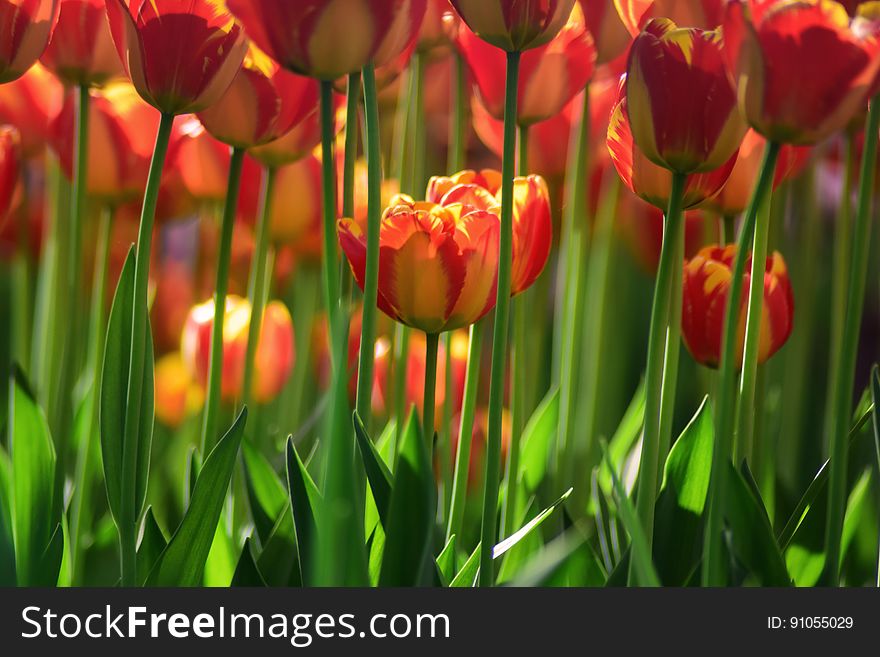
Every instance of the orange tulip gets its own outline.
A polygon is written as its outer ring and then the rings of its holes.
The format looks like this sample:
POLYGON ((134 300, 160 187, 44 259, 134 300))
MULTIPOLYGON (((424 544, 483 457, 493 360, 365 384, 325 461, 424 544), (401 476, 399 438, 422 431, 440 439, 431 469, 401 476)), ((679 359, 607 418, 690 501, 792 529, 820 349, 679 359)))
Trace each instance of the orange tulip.
POLYGON ((199 119, 210 134, 223 143, 246 149, 271 142, 283 136, 307 118, 318 113, 319 88, 316 81, 286 71, 253 48, 227 91, 218 101, 198 114, 199 119))
POLYGON ((477 36, 496 47, 508 51, 523 51, 540 46, 552 40, 563 26, 571 13, 575 0, 544 0, 540 2, 523 2, 519 0, 449 0, 460 17, 477 36))
POLYGON ((111 79, 124 75, 122 64, 113 42, 106 16, 105 0, 60 0, 60 11, 57 24, 47 47, 41 59, 42 63, 67 84, 92 86, 104 84, 111 79))
MULTIPOLYGON (((622 92, 612 113, 607 135, 608 149, 613 163, 619 175, 628 188, 645 201, 665 211, 668 206, 672 183, 672 171, 652 163, 635 143, 633 137, 627 113, 627 99, 622 92)), ((696 207, 719 192, 729 177, 737 157, 735 152, 725 164, 713 171, 687 175, 683 198, 683 208, 688 209, 696 207)))
MULTIPOLYGON (((267 403, 276 397, 282 390, 292 369, 294 361, 294 332, 291 318, 286 306, 278 301, 271 301, 266 305, 254 363, 253 398, 259 403, 267 403)), ((227 298, 223 332, 222 381, 221 386, 223 399, 230 402, 241 398, 251 310, 249 301, 230 294, 227 298)), ((214 303, 212 299, 191 309, 183 331, 181 349, 183 359, 192 374, 203 387, 207 383, 209 364, 211 335, 214 313, 214 303)))
POLYGON ((250 38, 264 51, 289 70, 323 80, 333 80, 359 70, 373 59, 378 66, 395 57, 411 43, 425 13, 425 0, 301 0, 294 4, 286 0, 227 0, 227 5, 245 27, 250 38))
MULTIPOLYGON (((494 308, 497 280, 497 264, 500 223, 496 213, 460 203, 444 206, 428 202, 416 202, 405 196, 399 196, 386 210, 381 222, 378 307, 393 319, 428 333, 435 334, 471 325, 494 308)), ((338 222, 339 239, 358 285, 363 289, 366 263, 366 234, 353 219, 343 219, 338 222)))
POLYGON ((48 138, 48 127, 51 119, 55 117, 61 107, 63 100, 63 87, 40 63, 32 67, 19 79, 10 83, 0 85, 0 124, 7 123, 14 125, 19 129, 21 135, 22 153, 27 158, 41 154, 48 138))
POLYGON ((151 326, 157 351, 161 352, 178 349, 182 330, 190 311, 196 300, 195 280, 191 264, 172 258, 166 258, 156 267, 154 300, 151 309, 151 326))
POLYGON ((320 258, 322 246, 322 198, 321 193, 322 167, 320 158, 311 155, 298 162, 282 167, 277 170, 269 222, 269 230, 272 242, 292 245, 298 254, 305 254, 315 258, 320 258))
POLYGON ((588 28, 594 39, 597 55, 597 63, 602 64, 612 61, 624 53, 631 42, 631 36, 621 20, 612 0, 578 0, 585 17, 588 28))
POLYGON ((636 36, 652 18, 668 18, 681 25, 703 29, 713 29, 721 25, 723 18, 724 4, 726 0, 613 0, 621 20, 632 36, 636 36))
MULTIPOLYGON (((732 0, 727 6, 724 20, 725 52, 738 89, 740 110, 754 129, 764 137, 776 142, 809 145, 822 140, 841 129, 865 106, 880 72, 880 42, 877 37, 877 24, 870 25, 867 17, 850 18, 842 5, 831 0, 806 0, 798 2, 759 0, 732 0)), ((869 3, 875 22, 878 14, 876 3, 869 3)))
POLYGON ((648 159, 655 164, 679 173, 707 172, 722 166, 736 153, 747 128, 736 110, 736 95, 724 64, 720 31, 707 31, 691 28, 679 28, 668 19, 653 19, 635 40, 630 51, 626 79, 627 111, 635 143, 648 159))
MULTIPOLYGON (((518 124, 528 125, 548 119, 560 112, 567 103, 582 90, 593 74, 596 53, 592 38, 586 27, 580 5, 575 5, 568 20, 553 39, 545 45, 531 49, 522 55, 518 86, 518 124)), ((470 70, 480 98, 492 116, 500 121, 504 118, 505 73, 506 65, 505 53, 479 37, 466 27, 462 27, 458 32, 457 44, 470 70)))
MULTIPOLYGON (((697 362, 712 367, 717 367, 719 363, 725 312, 732 274, 732 264, 736 255, 736 245, 726 247, 712 246, 704 248, 684 266, 683 285, 682 333, 686 346, 697 362)), ((793 294, 784 259, 777 251, 767 259, 763 283, 764 289, 759 348, 759 363, 763 363, 784 345, 792 331, 794 307, 793 294)), ((744 293, 740 304, 736 352, 741 362, 746 319, 751 266, 749 256, 744 281, 744 293)))
POLYGON ((15 194, 20 178, 21 140, 17 128, 10 126, 0 126, 0 227, 2 227, 12 207, 15 194))
POLYGON ((4 35, 0 43, 0 84, 10 82, 22 76, 37 60, 45 50, 58 15, 58 0, 0 0, 0 34, 4 35))
MULTIPOLYGON (((107 94, 92 94, 92 109, 89 115, 89 131, 88 158, 90 163, 86 188, 89 195, 107 201, 117 201, 140 194, 145 188, 151 153, 141 151, 133 145, 132 133, 147 132, 154 128, 151 124, 159 120, 157 115, 151 120, 139 114, 140 109, 146 108, 155 116, 155 111, 145 106, 130 85, 121 83, 108 90, 107 94)), ((52 146, 58 156, 61 167, 67 177, 72 178, 75 129, 76 101, 73 95, 69 93, 62 109, 50 127, 52 146)))
POLYGON ((157 419, 168 427, 175 429, 181 426, 185 420, 199 412, 204 403, 204 388, 194 381, 179 352, 174 352, 165 355, 158 360, 155 365, 155 411, 157 419))
POLYGON ((230 85, 246 54, 247 44, 242 30, 218 0, 190 0, 186 3, 175 0, 105 0, 113 40, 127 73, 138 92, 147 102, 166 114, 182 114, 200 111, 217 102, 230 85))

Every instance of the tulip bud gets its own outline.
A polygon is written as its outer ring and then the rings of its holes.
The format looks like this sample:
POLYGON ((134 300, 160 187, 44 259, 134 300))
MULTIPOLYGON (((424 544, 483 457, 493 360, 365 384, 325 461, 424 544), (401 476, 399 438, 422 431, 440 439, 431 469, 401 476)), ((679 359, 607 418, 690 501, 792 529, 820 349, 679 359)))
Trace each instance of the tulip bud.
POLYGON ((22 153, 25 158, 41 155, 47 140, 50 120, 56 116, 61 107, 64 93, 62 86, 42 65, 36 64, 21 77, 12 83, 0 84, 0 124, 6 123, 17 126, 21 136, 22 153))
POLYGON ((91 86, 101 85, 114 78, 124 76, 123 67, 113 42, 106 16, 105 0, 60 0, 60 10, 57 24, 41 61, 48 68, 66 84, 91 86))
POLYGON ((680 25, 711 30, 721 25, 723 18, 724 4, 727 0, 614 0, 621 20, 632 36, 637 36, 652 18, 667 18, 680 25))
MULTIPOLYGON (((294 337, 292 321, 285 304, 272 300, 265 308, 261 330, 254 362, 253 398, 259 403, 267 403, 276 397, 282 390, 292 369, 294 361, 294 337)), ((227 298, 224 325, 221 385, 221 393, 224 400, 231 402, 241 398, 251 310, 249 301, 231 294, 227 298)), ((206 386, 209 366, 211 337, 214 313, 214 301, 208 301, 193 308, 184 326, 181 351, 184 360, 195 378, 202 386, 206 386)))
MULTIPOLYGON (((712 246, 704 248, 684 266, 683 283, 682 333, 686 346, 696 361, 709 367, 718 367, 721 357, 721 345, 733 264, 736 254, 736 245, 726 247, 712 246)), ((777 251, 767 259, 763 283, 764 289, 758 360, 762 364, 784 345, 792 331, 794 307, 793 293, 784 259, 777 251)), ((751 266, 749 256, 744 281, 744 291, 739 310, 737 343, 738 367, 741 367, 751 266)))
POLYGON ((185 420, 200 411, 204 403, 204 389, 194 381, 179 352, 173 352, 162 357, 155 363, 155 411, 157 419, 167 426, 173 429, 179 428, 185 420))
POLYGON ((496 47, 509 52, 528 50, 542 45, 552 40, 566 22, 573 8, 574 0, 546 0, 542 2, 522 2, 518 0, 449 0, 460 17, 477 36, 496 47))
POLYGON ((8 83, 22 76, 36 61, 43 54, 58 16, 58 0, 18 0, 11 3, 7 0, 0 5, 0 34, 4 35, 0 48, 0 84, 8 83))
POLYGON ((114 43, 127 73, 138 92, 147 102, 166 114, 182 114, 200 111, 215 103, 228 88, 241 65, 247 50, 247 44, 242 30, 220 3, 210 0, 193 0, 183 3, 173 0, 106 0, 107 13, 114 43))

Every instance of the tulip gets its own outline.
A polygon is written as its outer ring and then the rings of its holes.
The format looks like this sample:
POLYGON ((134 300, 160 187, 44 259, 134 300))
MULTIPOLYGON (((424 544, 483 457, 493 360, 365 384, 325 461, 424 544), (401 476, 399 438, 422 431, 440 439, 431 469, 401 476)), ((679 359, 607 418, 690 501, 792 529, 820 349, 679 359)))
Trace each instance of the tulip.
POLYGON ((15 194, 20 179, 21 155, 21 140, 17 128, 10 126, 1 126, 0 131, 0 227, 2 227, 12 207, 15 194))
POLYGON ((635 143, 651 162, 675 172, 684 173, 705 172, 720 168, 735 154, 745 133, 746 127, 736 110, 736 97, 724 65, 720 32, 678 27, 668 19, 653 19, 635 40, 631 48, 626 79, 627 111, 635 143))
POLYGON ((175 259, 167 258, 159 265, 155 277, 155 288, 153 305, 151 309, 151 322, 157 353, 179 349, 181 332, 191 309, 196 300, 195 280, 191 265, 175 259))
MULTIPOLYGON (((724 317, 732 274, 732 265, 736 252, 735 244, 726 247, 712 246, 704 248, 684 266, 684 288, 682 320, 683 338, 688 349, 696 361, 709 367, 719 367, 724 317)), ((794 306, 792 289, 784 259, 777 251, 766 260, 763 299, 764 312, 762 317, 759 362, 763 363, 777 352, 786 342, 792 331, 794 306)), ((740 357, 738 367, 742 366, 742 350, 747 309, 744 297, 739 309, 738 353, 740 357)), ((749 290, 751 276, 746 272, 744 287, 749 290)))
POLYGON ((228 89, 218 101, 198 114, 199 119, 209 133, 218 140, 233 147, 247 149, 274 141, 283 136, 306 119, 317 114, 319 94, 318 84, 313 80, 285 71, 253 47, 242 67, 236 75, 228 89))
POLYGON ((621 19, 620 14, 616 9, 612 0, 577 0, 584 14, 587 26, 595 42, 598 64, 604 64, 612 61, 625 52, 631 41, 631 36, 621 19))
MULTIPOLYGON (((277 301, 271 301, 265 308, 255 361, 255 374, 252 396, 255 401, 264 404, 275 398, 282 390, 292 369, 294 361, 294 335, 292 321, 285 305, 277 301)), ((221 387, 223 399, 229 402, 241 399, 250 313, 250 305, 247 300, 230 294, 226 299, 223 338, 223 347, 221 387)), ((184 327, 181 342, 181 353, 185 363, 196 380, 203 386, 207 384, 210 355, 210 346, 214 313, 214 301, 208 301, 191 309, 184 327)))
MULTIPOLYGON (((551 42, 522 54, 518 88, 518 123, 527 126, 550 118, 559 113, 574 96, 581 92, 592 76, 596 54, 592 38, 586 27, 580 5, 575 5, 568 20, 551 42)), ((494 118, 502 121, 504 117, 505 54, 476 35, 465 27, 459 30, 457 44, 471 72, 479 97, 494 118)))
MULTIPOLYGON (((627 187, 642 199, 664 211, 668 208, 672 185, 673 172, 651 162, 634 141, 627 112, 627 98, 622 96, 612 112, 607 135, 608 150, 616 170, 627 187)), ((735 152, 727 162, 715 170, 704 173, 688 174, 684 188, 682 204, 685 209, 694 208, 716 195, 722 189, 734 167, 737 157, 735 152)))
POLYGON ((774 142, 807 145, 816 143, 843 128, 865 105, 880 71, 880 42, 865 18, 857 17, 851 21, 844 8, 835 1, 781 2, 732 0, 727 6, 724 20, 725 52, 738 91, 740 110, 752 127, 764 137, 774 142))
POLYGON ((49 40, 58 15, 58 0, 4 0, 0 5, 0 34, 4 35, 0 49, 0 84, 10 82, 19 78, 32 66, 43 53, 49 40))
POLYGON ((124 76, 122 64, 114 46, 106 16, 105 0, 60 0, 60 10, 57 24, 48 45, 41 59, 42 63, 66 84, 78 86, 90 86, 101 85, 114 78, 124 76))
MULTIPOLYGON (((618 225, 625 243, 640 267, 649 274, 655 275, 659 264, 663 237, 664 215, 659 209, 629 194, 619 200, 618 225)), ((703 212, 698 211, 685 212, 685 259, 695 255, 704 242, 705 228, 706 223, 703 212)))
POLYGON ((540 46, 552 40, 568 19, 575 0, 546 0, 542 2, 521 2, 517 0, 449 0, 467 26, 482 39, 496 47, 509 52, 519 52, 540 46))
POLYGON ((614 0, 620 19, 632 36, 636 36, 652 18, 668 18, 678 24, 703 29, 714 29, 722 24, 725 0, 614 0))
POLYGON ((184 3, 173 0, 106 0, 107 12, 114 43, 127 73, 138 92, 146 101, 164 113, 173 115, 200 111, 217 102, 230 85, 241 65, 247 50, 247 44, 242 29, 218 3, 211 0, 194 0, 184 3))
POLYGON ((450 24, 454 19, 448 0, 428 0, 424 17, 418 32, 417 47, 417 52, 432 54, 445 51, 452 43, 450 36, 454 29, 450 24))
POLYGON ((174 352, 165 355, 158 360, 155 365, 155 407, 157 419, 167 426, 173 429, 179 428, 187 418, 196 414, 204 404, 204 389, 194 381, 179 352, 174 352))
POLYGON ((300 161, 280 168, 276 172, 269 222, 269 232, 271 240, 277 244, 288 244, 293 246, 297 253, 319 258, 321 253, 321 219, 322 215, 321 196, 321 160, 313 154, 300 161))
MULTIPOLYGON (((381 225, 378 307, 394 320, 433 335, 470 325, 488 313, 494 307, 496 290, 499 222, 496 214, 459 203, 443 206, 427 202, 416 203, 410 197, 400 196, 385 211, 381 225)), ((363 288, 366 262, 366 235, 353 219, 343 219, 338 222, 339 239, 358 285, 363 288)))
POLYGON ((41 154, 47 140, 49 123, 57 114, 63 102, 63 87, 41 64, 35 64, 25 74, 14 82, 0 85, 0 124, 7 123, 16 126, 20 132, 23 157, 29 158, 41 154))

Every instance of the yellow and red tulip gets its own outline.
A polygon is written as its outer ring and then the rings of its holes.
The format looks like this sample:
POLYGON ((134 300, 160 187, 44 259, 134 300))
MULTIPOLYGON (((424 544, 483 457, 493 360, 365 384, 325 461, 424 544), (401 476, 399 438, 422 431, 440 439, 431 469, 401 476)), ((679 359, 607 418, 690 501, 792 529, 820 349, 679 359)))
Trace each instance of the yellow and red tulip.
POLYGON ((58 20, 50 41, 41 59, 42 63, 64 82, 71 85, 101 85, 114 78, 124 76, 122 64, 113 42, 107 20, 105 0, 60 0, 60 10, 58 20))
POLYGON ((17 128, 5 125, 0 127, 0 227, 2 227, 12 207, 15 194, 20 178, 21 156, 21 140, 17 128))
POLYGON ((509 52, 528 50, 542 45, 553 39, 566 22, 571 12, 575 0, 545 0, 541 2, 522 2, 518 0, 449 0, 460 17, 477 36, 496 47, 509 52))
MULTIPOLYGON (((518 84, 518 107, 517 120, 520 125, 528 125, 548 119, 559 113, 574 96, 581 92, 593 74, 596 55, 592 37, 587 29, 580 5, 575 5, 568 20, 550 42, 527 51, 522 55, 518 84)), ((457 44, 471 72, 479 97, 494 118, 501 121, 504 117, 505 73, 506 61, 504 52, 486 42, 464 25, 458 32, 457 44)))
POLYGON ((3 0, 0 4, 0 34, 4 35, 0 43, 0 84, 10 82, 22 76, 37 60, 43 53, 48 43, 58 15, 58 0, 3 0))
POLYGON ((29 158, 40 155, 43 151, 48 138, 48 125, 60 110, 63 100, 63 88, 59 81, 40 64, 35 64, 21 77, 14 82, 0 85, 0 123, 7 123, 16 126, 20 132, 23 157, 29 158))
MULTIPOLYGON (((405 196, 399 196, 386 210, 381 221, 378 306, 388 317, 432 335, 470 325, 488 313, 495 306, 497 277, 498 246, 500 223, 497 215, 491 211, 457 203, 447 206, 426 202, 416 202, 405 196)), ((366 234, 354 219, 343 219, 338 222, 339 239, 358 285, 363 288, 366 264, 366 234)))
POLYGON ((610 62, 623 54, 631 43, 631 36, 614 5, 613 0, 577 0, 583 12, 587 26, 593 37, 597 54, 597 63, 602 64, 610 62))
POLYGON ((740 110, 752 127, 764 137, 776 142, 803 145, 814 144, 843 128, 866 104, 880 73, 880 47, 875 26, 865 17, 850 18, 843 6, 832 0, 807 0, 796 2, 761 0, 732 0, 727 6, 724 21, 725 51, 738 91, 740 110))
MULTIPOLYGON (((684 265, 683 286, 682 332, 685 344, 697 362, 710 367, 717 367, 719 363, 725 312, 732 276, 732 267, 736 252, 736 245, 724 247, 714 246, 706 247, 684 265)), ((777 251, 767 258, 763 283, 764 287, 758 361, 762 364, 784 345, 791 333, 793 326, 794 303, 792 289, 784 259, 777 251)), ((744 292, 740 306, 737 336, 737 353, 741 362, 747 311, 747 301, 751 278, 750 256, 744 279, 744 292)))
POLYGON ((736 110, 736 94, 727 71, 722 53, 721 31, 706 31, 693 28, 679 28, 669 19, 653 19, 634 41, 630 51, 626 79, 627 111, 635 143, 648 159, 655 164, 679 173, 707 172, 724 165, 738 149, 747 127, 736 110))
POLYGON ((191 373, 185 364, 179 352, 172 352, 161 357, 155 364, 155 411, 157 419, 165 425, 171 428, 179 428, 187 418, 196 414, 202 407, 204 403, 204 389, 193 378, 191 373))
POLYGON ((140 95, 150 104, 166 114, 182 114, 200 111, 217 102, 230 85, 246 54, 247 42, 241 28, 218 0, 191 0, 185 3, 174 0, 105 0, 112 37, 127 74, 140 95))
POLYGON ((722 24, 725 0, 612 0, 616 7, 621 21, 633 36, 637 36, 647 23, 654 18, 668 18, 681 25, 703 29, 714 29, 722 24))

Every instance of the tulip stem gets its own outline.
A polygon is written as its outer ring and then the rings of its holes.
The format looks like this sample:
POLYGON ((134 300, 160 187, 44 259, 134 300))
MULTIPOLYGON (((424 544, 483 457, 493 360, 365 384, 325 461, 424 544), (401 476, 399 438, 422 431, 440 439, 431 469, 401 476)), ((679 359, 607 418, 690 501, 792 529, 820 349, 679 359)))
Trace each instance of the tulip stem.
POLYGON ((395 438, 395 463, 406 421, 406 417, 408 413, 406 389, 410 342, 410 328, 402 324, 397 324, 395 328, 393 362, 393 410, 396 421, 395 438))
POLYGON ((452 109, 450 128, 449 150, 447 164, 447 169, 450 173, 459 171, 464 168, 466 156, 466 149, 468 133, 466 123, 468 93, 466 86, 467 81, 464 57, 455 49, 451 99, 452 109))
POLYGON ((721 218, 723 233, 723 240, 725 245, 736 243, 736 216, 731 214, 724 214, 721 218))
POLYGON ((139 510, 136 506, 137 461, 139 449, 141 421, 145 359, 148 336, 148 289, 153 229, 162 173, 167 153, 173 122, 173 115, 163 113, 159 125, 143 202, 136 252, 130 359, 128 378, 122 461, 122 493, 120 517, 118 521, 121 555, 121 582, 123 586, 136 586, 136 541, 139 510))
MULTIPOLYGON (((335 119, 333 97, 333 80, 322 80, 320 84, 320 99, 322 146, 323 246, 323 256, 322 260, 324 297, 325 307, 328 316, 331 336, 339 336, 340 313, 339 272, 337 250, 337 234, 336 230, 337 210, 337 194, 335 160, 335 119)), ((335 365, 338 358, 345 358, 344 353, 336 353, 340 343, 335 338, 330 341, 331 362, 335 365)))
POLYGON ((732 450, 736 403, 736 375, 741 357, 737 352, 737 338, 744 281, 745 266, 755 229, 759 207, 771 188, 780 146, 774 142, 768 142, 757 182, 741 228, 732 273, 725 317, 717 392, 715 426, 715 436, 704 541, 702 580, 703 586, 722 586, 725 582, 722 548, 723 543, 721 531, 725 502, 727 475, 732 450))
POLYGON ((359 71, 348 75, 346 119, 343 176, 343 217, 354 217, 355 207, 355 174, 357 157, 358 129, 358 107, 361 85, 361 74, 359 71))
POLYGON ((434 432, 434 421, 439 340, 439 334, 426 334, 425 372, 423 406, 423 426, 424 438, 428 454, 433 454, 434 432))
POLYGON ((486 449, 485 485, 482 516, 479 586, 494 586, 493 547, 497 537, 497 514, 500 474, 502 420, 511 282, 513 201, 516 153, 517 96, 521 52, 507 52, 507 78, 506 82, 502 174, 502 192, 496 308, 493 332, 492 357, 489 402, 488 437, 486 449))
POLYGON ((221 388, 223 371, 223 339, 226 301, 227 297, 233 233, 238 202, 245 151, 240 148, 234 147, 231 152, 227 191, 221 223, 221 234, 216 271, 214 305, 214 315, 211 334, 211 344, 208 375, 208 380, 201 441, 202 455, 208 454, 213 447, 217 438, 217 429, 218 413, 221 400, 221 388))
POLYGON ((367 244, 357 388, 356 409, 365 426, 369 427, 373 382, 379 267, 379 237, 382 208, 381 190, 382 176, 381 149, 379 130, 379 117, 374 65, 369 63, 363 70, 366 134, 366 148, 368 172, 368 199, 367 244))
POLYGON ((860 174, 856 218, 852 242, 851 265, 842 340, 842 346, 836 381, 832 430, 830 436, 830 469, 825 538, 825 566, 822 580, 825 585, 836 587, 839 583, 839 568, 842 534, 846 499, 848 439, 853 398, 855 371, 863 312, 866 283, 870 254, 873 205, 873 195, 880 124, 880 95, 871 100, 866 126, 860 174))
MULTIPOLYGON (((636 507, 648 546, 652 546, 655 507, 659 476, 662 445, 662 401, 664 384, 669 374, 665 365, 670 319, 671 291, 675 275, 674 269, 682 265, 677 260, 677 238, 682 220, 682 199, 687 178, 685 174, 673 173, 668 209, 665 218, 661 252, 654 293, 650 324, 646 374, 646 400, 636 503, 636 507)), ((629 583, 633 584, 639 580, 632 560, 630 564, 629 583)))
POLYGON ((484 328, 484 320, 480 320, 470 327, 470 331, 463 400, 460 419, 459 436, 456 452, 450 509, 446 536, 447 542, 452 535, 461 535, 470 469, 474 417, 478 392, 484 328))
POLYGON ((269 225, 273 209, 272 204, 277 169, 273 167, 266 167, 263 172, 263 187, 261 195, 261 208, 257 225, 255 249, 249 284, 249 297, 251 308, 243 381, 242 393, 245 407, 252 408, 255 359, 261 333, 267 284, 267 270, 269 247, 269 225))

